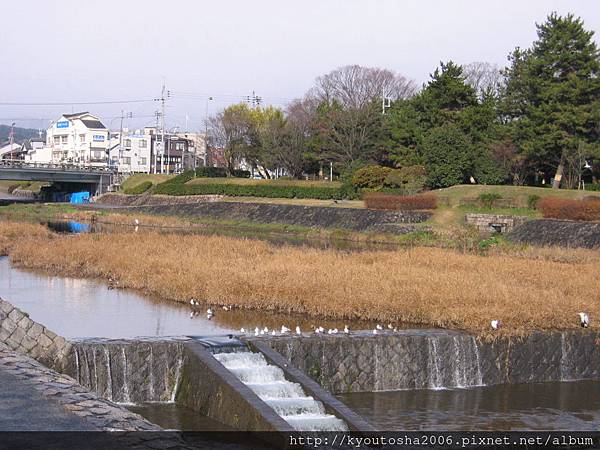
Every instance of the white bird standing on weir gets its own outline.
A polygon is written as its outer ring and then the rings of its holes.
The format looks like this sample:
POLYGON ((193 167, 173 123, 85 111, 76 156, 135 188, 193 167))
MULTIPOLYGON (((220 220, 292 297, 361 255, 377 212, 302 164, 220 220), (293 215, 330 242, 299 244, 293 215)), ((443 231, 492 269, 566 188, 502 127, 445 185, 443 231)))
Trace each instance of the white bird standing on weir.
POLYGON ((350 332, 350 330, 348 326, 346 324, 344 328, 344 333, 347 334, 351 333, 350 332))
POLYGON ((295 330, 297 335, 301 335, 301 333, 302 335, 301 330, 299 326, 296 326, 295 330))
POLYGON ((283 325, 281 327, 281 334, 285 334, 289 332, 290 330, 290 329, 283 325))
POLYGON ((378 334, 378 332, 377 328, 375 329, 373 329, 373 334, 376 335, 378 334))
POLYGON ((392 323, 388 324, 388 329, 393 330, 394 328, 392 324, 390 324, 392 323))
POLYGON ((135 225, 138 226, 139 224, 139 220, 136 218, 134 221, 135 225))
POLYGON ((255 330, 255 336, 258 336, 260 333, 260 331, 258 327, 256 327, 255 330))
POLYGON ((241 327, 240 332, 245 334, 246 332, 245 328, 242 328, 241 327))
POLYGON ((376 325, 376 330, 381 330, 379 331, 383 330, 383 327, 379 324, 376 325))
POLYGON ((491 326, 493 330, 497 330, 499 329, 501 325, 501 321, 499 320, 492 320, 491 322, 491 326))
POLYGON ((206 312, 206 314, 211 316, 215 314, 214 313, 212 309, 210 308, 208 308, 206 312))
POLYGON ((579 312, 578 314, 580 318, 580 326, 583 328, 587 328, 589 325, 589 317, 587 313, 583 312, 579 312))
POLYGON ((269 331, 268 327, 264 327, 263 330, 264 333, 268 333, 269 331))

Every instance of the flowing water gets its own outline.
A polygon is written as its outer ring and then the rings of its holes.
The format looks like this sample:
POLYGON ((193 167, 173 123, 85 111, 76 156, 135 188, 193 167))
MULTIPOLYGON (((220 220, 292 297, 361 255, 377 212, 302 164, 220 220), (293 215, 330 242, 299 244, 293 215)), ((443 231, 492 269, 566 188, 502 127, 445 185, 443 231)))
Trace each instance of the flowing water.
POLYGON ((332 415, 326 413, 322 403, 307 395, 300 385, 286 380, 283 371, 279 367, 269 364, 261 353, 244 352, 222 353, 215 354, 214 357, 254 392, 280 416, 295 429, 301 431, 347 431, 346 423, 332 415))

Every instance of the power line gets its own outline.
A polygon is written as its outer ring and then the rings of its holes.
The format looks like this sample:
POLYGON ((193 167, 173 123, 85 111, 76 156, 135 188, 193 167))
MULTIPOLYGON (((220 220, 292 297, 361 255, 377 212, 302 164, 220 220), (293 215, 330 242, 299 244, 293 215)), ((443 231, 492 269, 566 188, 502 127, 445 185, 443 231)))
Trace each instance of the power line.
POLYGON ((122 100, 100 101, 78 102, 0 102, 0 106, 59 106, 82 105, 89 105, 112 104, 141 103, 148 102, 155 102, 161 99, 139 99, 137 100, 122 100))

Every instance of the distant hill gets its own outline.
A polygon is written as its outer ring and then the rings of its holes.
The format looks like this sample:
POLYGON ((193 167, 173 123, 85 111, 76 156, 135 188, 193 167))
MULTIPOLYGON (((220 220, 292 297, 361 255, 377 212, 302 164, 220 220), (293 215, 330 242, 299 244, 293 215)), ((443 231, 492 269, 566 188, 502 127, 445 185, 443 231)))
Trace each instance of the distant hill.
MULTIPOLYGON (((37 129, 14 127, 14 143, 21 143, 28 139, 35 138, 39 138, 39 134, 37 129)), ((4 125, 0 124, 0 145, 6 145, 9 141, 9 137, 11 128, 10 125, 4 125)), ((44 137, 45 133, 41 136, 44 137)))

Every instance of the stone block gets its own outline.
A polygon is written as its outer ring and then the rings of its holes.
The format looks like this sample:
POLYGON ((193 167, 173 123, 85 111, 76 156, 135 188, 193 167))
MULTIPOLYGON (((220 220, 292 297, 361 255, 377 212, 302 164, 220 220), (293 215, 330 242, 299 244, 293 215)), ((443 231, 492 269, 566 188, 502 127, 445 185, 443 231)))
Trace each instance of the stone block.
POLYGON ((12 334, 16 329, 17 328, 17 324, 12 319, 8 318, 1 322, 0 324, 0 328, 1 328, 12 334))
POLYGON ((9 337, 11 333, 6 330, 2 328, 0 328, 0 342, 4 342, 9 337))
POLYGON ((28 316, 24 317, 18 322, 18 326, 23 329, 27 331, 28 330, 34 325, 34 323, 28 316))
POLYGON ((33 339, 26 335, 22 339, 21 343, 21 347, 28 353, 37 345, 37 342, 33 339))
POLYGON ((42 333, 44 331, 44 327, 38 323, 34 323, 32 327, 29 329, 28 334, 31 337, 35 339, 39 337, 42 333))
POLYGON ((48 349, 53 343, 53 341, 48 338, 45 334, 41 334, 38 338, 38 343, 43 347, 41 348, 48 349))
POLYGON ((8 317, 16 323, 17 323, 26 315, 19 310, 15 308, 10 312, 8 317))
POLYGON ((5 301, 0 299, 0 311, 4 312, 4 313, 8 314, 14 309, 13 305, 5 301))
POLYGON ((19 343, 22 341, 26 334, 26 332, 22 329, 18 327, 16 327, 16 328, 12 334, 11 335, 10 339, 19 343))

